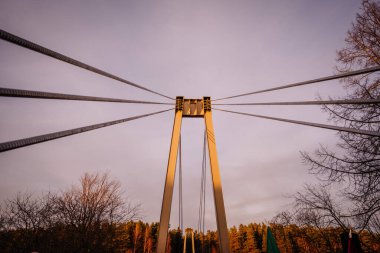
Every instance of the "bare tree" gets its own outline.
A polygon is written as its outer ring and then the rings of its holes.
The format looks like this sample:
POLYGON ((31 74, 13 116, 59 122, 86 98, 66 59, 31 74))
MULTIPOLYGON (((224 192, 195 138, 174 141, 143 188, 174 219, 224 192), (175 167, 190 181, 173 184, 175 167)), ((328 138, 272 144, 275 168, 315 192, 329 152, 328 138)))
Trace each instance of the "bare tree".
POLYGON ((348 229, 350 225, 350 215, 348 215, 341 210, 345 208, 342 208, 332 196, 331 192, 326 187, 316 186, 312 186, 308 185, 304 187, 304 192, 298 192, 295 196, 296 218, 297 224, 301 226, 309 224, 314 226, 317 228, 327 228, 333 226, 339 226, 344 229, 348 229))
POLYGON ((109 174, 90 174, 86 173, 80 180, 80 185, 72 186, 72 188, 64 192, 58 199, 57 204, 61 221, 72 228, 72 233, 77 240, 77 244, 80 250, 89 249, 96 247, 107 239, 107 235, 113 234, 107 229, 113 229, 115 224, 138 219, 140 214, 140 205, 133 205, 125 199, 121 190, 120 183, 110 179, 109 174))
POLYGON ((19 232, 17 242, 19 249, 33 250, 39 247, 40 243, 41 230, 42 231, 50 228, 55 221, 56 215, 55 202, 56 196, 49 192, 40 197, 36 197, 29 193, 19 194, 14 198, 6 201, 1 214, 3 225, 3 229, 7 231, 14 231, 19 232))
MULTIPOLYGON (((354 225, 360 229, 369 229, 380 232, 377 225, 380 209, 380 138, 356 134, 339 132, 340 141, 337 146, 339 151, 339 155, 325 147, 321 146, 313 155, 302 153, 305 163, 309 165, 311 172, 321 176, 324 181, 324 186, 317 188, 306 187, 304 192, 297 194, 296 199, 298 204, 311 209, 315 208, 334 220, 334 222, 344 228, 350 225, 354 225), (345 214, 341 214, 338 207, 332 200, 331 194, 325 190, 325 185, 331 185, 336 189, 340 189, 339 193, 345 203, 345 214)), ((340 73, 360 68, 380 65, 380 3, 372 0, 364 0, 361 9, 346 38, 346 46, 338 52, 338 61, 341 65, 337 68, 340 73)), ((328 112, 331 120, 349 127, 380 132, 380 104, 371 104, 369 105, 343 105, 325 106, 324 110, 328 112)), ((378 73, 343 79, 347 92, 346 98, 361 98, 374 99, 380 97, 380 79, 378 73)))
POLYGON ((4 213, 3 208, 0 204, 0 231, 4 231, 6 228, 6 224, 5 211, 4 213))
POLYGON ((7 200, 0 208, 0 248, 5 252, 29 252, 33 251, 50 252, 109 252, 113 250, 117 227, 126 222, 140 218, 140 206, 131 204, 124 196, 119 182, 111 179, 108 174, 86 174, 80 180, 80 184, 74 186, 58 195, 50 193, 45 194, 40 197, 36 197, 29 193, 19 194, 13 199, 7 200))
POLYGON ((279 213, 271 220, 271 223, 278 224, 283 226, 287 226, 291 225, 294 221, 293 220, 294 214, 288 211, 284 211, 279 213))

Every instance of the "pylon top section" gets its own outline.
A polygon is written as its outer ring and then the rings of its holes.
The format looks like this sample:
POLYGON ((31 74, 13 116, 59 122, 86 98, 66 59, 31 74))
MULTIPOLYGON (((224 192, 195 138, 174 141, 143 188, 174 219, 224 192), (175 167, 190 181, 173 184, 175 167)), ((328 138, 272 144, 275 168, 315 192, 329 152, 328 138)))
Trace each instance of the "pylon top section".
POLYGON ((182 116, 185 117, 191 117, 200 118, 204 117, 204 112, 207 111, 211 111, 211 101, 210 97, 203 97, 203 99, 185 99, 185 98, 181 96, 177 96, 176 99, 176 111, 182 111, 182 116))

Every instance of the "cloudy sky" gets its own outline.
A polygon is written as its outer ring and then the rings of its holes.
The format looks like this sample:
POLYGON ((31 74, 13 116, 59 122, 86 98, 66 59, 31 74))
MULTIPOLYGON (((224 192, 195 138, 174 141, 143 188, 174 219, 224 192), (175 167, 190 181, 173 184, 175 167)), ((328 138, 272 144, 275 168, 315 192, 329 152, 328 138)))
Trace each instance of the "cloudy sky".
MULTIPOLYGON (((172 97, 200 98, 208 95, 214 99, 284 84, 316 78, 336 73, 336 51, 344 46, 344 38, 360 7, 360 0, 314 0, 177 1, 78 1, 0 0, 0 28, 71 57, 172 97)), ((170 112, 0 154, 0 200, 14 197, 18 192, 32 192, 37 195, 47 191, 60 191, 78 183, 78 178, 86 172, 109 172, 112 178, 119 180, 130 201, 141 203, 145 222, 159 221, 160 212, 174 113, 170 112)), ((303 184, 316 181, 301 160, 300 151, 312 152, 321 144, 334 148, 337 139, 334 131, 294 125, 213 111, 213 116, 228 226, 269 220, 277 213, 289 207, 289 195, 302 188, 303 184)), ((0 86, 5 87, 85 95, 168 102, 168 100, 0 40, 0 86)), ((144 105, 9 98, 0 98, 0 142, 8 141, 171 108, 163 105, 144 105)), ((184 222, 186 227, 197 227, 204 124, 203 119, 184 119, 182 127, 184 208, 184 222)), ((233 99, 228 102, 289 101, 312 100, 318 97, 343 97, 345 93, 339 80, 325 83, 233 99)), ((316 106, 286 106, 269 107, 229 107, 233 110, 328 124, 328 116, 316 106)), ((208 173, 206 218, 207 228, 216 228, 210 177, 208 173)), ((178 192, 176 184, 171 217, 172 226, 178 226, 178 192)))

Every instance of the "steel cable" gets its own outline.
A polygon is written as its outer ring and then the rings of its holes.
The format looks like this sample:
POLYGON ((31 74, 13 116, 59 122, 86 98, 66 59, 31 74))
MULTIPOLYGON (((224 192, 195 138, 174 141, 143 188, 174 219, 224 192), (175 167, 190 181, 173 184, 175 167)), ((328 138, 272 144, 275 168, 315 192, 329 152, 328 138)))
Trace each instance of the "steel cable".
MULTIPOLYGON (((204 236, 205 230, 205 217, 206 199, 206 180, 207 174, 206 176, 207 162, 207 147, 206 149, 207 141, 207 135, 205 130, 205 140, 204 157, 205 157, 203 167, 203 205, 202 222, 202 232, 204 236)), ((202 251, 204 250, 203 248, 202 251)))
POLYGON ((380 99, 349 99, 345 100, 328 100, 312 101, 308 101, 286 102, 266 102, 244 103, 216 103, 212 105, 221 105, 225 106, 226 105, 231 106, 235 106, 256 105, 325 105, 346 104, 357 104, 361 105, 368 104, 378 104, 380 103, 380 99))
POLYGON ((109 78, 119 81, 126 84, 146 91, 154 94, 173 100, 175 99, 157 92, 132 82, 119 77, 84 63, 64 55, 54 51, 32 42, 17 36, 1 29, 0 30, 0 38, 9 42, 17 45, 51 57, 65 62, 87 70, 109 78))
POLYGON ((145 104, 153 104, 170 105, 174 105, 174 103, 167 103, 147 101, 131 100, 122 99, 108 98, 89 96, 75 95, 69 94, 55 93, 38 91, 17 89, 3 88, 0 87, 0 96, 7 97, 35 98, 38 99, 46 99, 69 100, 87 101, 104 102, 126 103, 145 104))
POLYGON ((380 137, 380 132, 376 132, 372 131, 364 130, 357 129, 344 127, 335 126, 323 124, 300 121, 287 119, 272 117, 259 115, 240 112, 231 111, 222 109, 212 108, 215 110, 231 113, 254 117, 267 119, 279 121, 296 124, 309 126, 327 129, 335 130, 339 131, 352 133, 366 135, 371 136, 380 137))
POLYGON ((206 184, 206 157, 207 153, 206 148, 206 144, 207 140, 206 135, 206 130, 204 133, 203 148, 202 167, 201 180, 199 209, 198 226, 198 232, 202 232, 204 237, 205 221, 205 204, 206 184))
POLYGON ((272 91, 289 88, 301 86, 316 83, 321 82, 338 79, 357 75, 370 73, 375 72, 380 70, 380 66, 374 66, 376 67, 372 67, 354 71, 329 76, 311 80, 300 82, 290 84, 271 88, 267 89, 260 90, 252 92, 245 93, 232 96, 225 97, 213 100, 214 101, 218 101, 228 99, 245 96, 262 93, 272 91))
POLYGON ((181 137, 180 135, 179 142, 179 181, 179 227, 181 231, 181 235, 183 232, 183 201, 182 182, 182 148, 181 137))
POLYGON ((105 127, 138 119, 165 112, 172 110, 173 109, 167 109, 169 110, 164 110, 152 113, 131 117, 118 120, 101 123, 72 129, 68 130, 51 133, 17 140, 0 143, 0 152, 3 152, 23 147, 40 143, 44 142, 77 134, 105 127))

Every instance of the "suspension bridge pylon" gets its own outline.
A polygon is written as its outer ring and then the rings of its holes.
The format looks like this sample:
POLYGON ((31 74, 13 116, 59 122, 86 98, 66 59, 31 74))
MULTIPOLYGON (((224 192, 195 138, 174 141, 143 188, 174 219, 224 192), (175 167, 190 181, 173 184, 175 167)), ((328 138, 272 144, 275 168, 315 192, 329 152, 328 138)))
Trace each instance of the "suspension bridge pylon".
POLYGON ((222 253, 230 253, 229 242, 229 238, 224 204, 221 180, 219 169, 214 131, 211 108, 211 97, 203 97, 203 99, 184 99, 184 97, 176 96, 175 115, 171 143, 168 162, 166 178, 162 203, 157 250, 158 253, 165 253, 166 250, 169 224, 172 200, 176 166, 177 158, 180 136, 182 120, 183 117, 194 118, 204 118, 206 129, 212 179, 213 191, 217 226, 220 249, 222 253))

